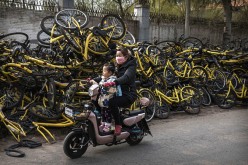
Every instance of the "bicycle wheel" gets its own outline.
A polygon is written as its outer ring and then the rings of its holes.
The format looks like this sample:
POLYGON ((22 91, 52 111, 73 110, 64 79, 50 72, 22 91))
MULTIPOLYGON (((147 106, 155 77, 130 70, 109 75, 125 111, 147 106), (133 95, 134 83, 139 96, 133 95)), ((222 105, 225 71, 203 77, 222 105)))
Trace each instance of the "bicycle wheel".
POLYGON ((156 71, 152 77, 152 81, 153 79, 154 83, 159 90, 164 91, 167 89, 167 84, 166 80, 163 76, 163 71, 158 71, 157 73, 156 71))
POLYGON ((184 39, 181 41, 183 47, 186 48, 192 47, 193 48, 202 48, 203 46, 203 44, 201 40, 197 38, 193 37, 189 37, 184 39))
POLYGON ((191 114, 199 114, 200 112, 200 107, 197 107, 185 106, 184 109, 185 112, 191 114))
POLYGON ((37 35, 37 40, 42 44, 46 45, 50 45, 50 37, 51 39, 50 35, 49 35, 42 30, 38 32, 37 35))
POLYGON ((181 44, 174 41, 163 41, 159 42, 155 45, 161 49, 159 50, 162 50, 166 57, 174 56, 177 53, 182 51, 182 46, 180 45, 181 44))
POLYGON ((74 48, 76 51, 81 52, 82 47, 81 40, 80 38, 74 35, 74 33, 72 33, 72 32, 65 29, 61 29, 61 31, 65 38, 72 48, 74 48))
POLYGON ((190 71, 189 75, 190 79, 190 83, 191 81, 192 85, 200 87, 198 86, 201 86, 206 85, 208 81, 208 74, 206 70, 204 68, 200 67, 193 67, 190 71))
POLYGON ((123 44, 127 44, 131 45, 136 43, 136 40, 134 36, 130 31, 126 31, 126 32, 125 36, 121 39, 121 41, 123 44))
POLYGON ((11 109, 17 106, 21 103, 22 100, 24 95, 24 91, 18 86, 9 86, 9 87, 4 89, 4 94, 1 98, 2 101, 3 99, 3 105, 4 109, 11 109))
POLYGON ((207 106, 211 104, 212 100, 210 95, 206 89, 205 87, 201 87, 200 89, 199 87, 199 92, 202 98, 201 101, 202 99, 202 105, 207 106))
POLYGON ((104 55, 108 53, 110 49, 104 45, 101 39, 101 36, 93 36, 89 38, 89 42, 88 47, 89 52, 93 53, 94 54, 100 55, 104 55))
POLYGON ((172 85, 179 82, 179 78, 178 78, 173 70, 169 68, 165 68, 165 71, 164 69, 163 75, 168 85, 172 85))
POLYGON ((73 98, 75 95, 79 87, 79 82, 77 81, 73 81, 71 82, 66 86, 64 96, 64 103, 69 104, 70 104, 73 99, 73 98))
POLYGON ((208 90, 211 95, 215 95, 216 92, 224 88, 226 84, 226 77, 224 73, 222 71, 218 70, 213 70, 212 72, 211 70, 210 77, 210 78, 206 86, 208 90))
MULTIPOLYGON (((138 93, 139 99, 143 97, 145 97, 149 99, 149 105, 144 107, 145 114, 145 118, 147 122, 151 121, 153 118, 155 113, 156 107, 156 99, 154 95, 150 90, 144 88, 138 91, 138 93)), ((140 104, 140 102, 136 105, 140 105, 139 106, 142 107, 140 104)))
POLYGON ((24 79, 23 78, 23 77, 27 77, 31 75, 32 73, 29 72, 33 72, 27 68, 26 68, 22 66, 14 66, 8 65, 10 66, 6 66, 4 72, 6 73, 4 74, 7 78, 7 81, 12 82, 21 82, 20 80, 24 79))
POLYGON ((5 39, 7 40, 9 39, 14 40, 27 45, 29 41, 29 37, 26 33, 20 32, 15 32, 13 33, 9 33, 1 35, 0 36, 0 41, 1 39, 5 39))
POLYGON ((47 35, 51 36, 52 35, 54 37, 58 37, 60 34, 61 36, 61 34, 58 28, 58 25, 56 24, 54 16, 48 16, 44 17, 41 21, 40 26, 43 32, 44 31, 47 35), (53 35, 51 32, 54 27, 54 30, 53 35))
POLYGON ((55 85, 54 80, 53 78, 49 78, 47 86, 47 91, 46 95, 47 101, 47 105, 46 105, 49 110, 53 110, 55 106, 56 100, 55 101, 56 93, 56 89, 55 85))
POLYGON ((66 9, 59 11, 55 16, 55 20, 56 24, 57 24, 61 27, 67 29, 76 30, 76 29, 80 30, 80 28, 83 28, 88 24, 89 20, 88 16, 83 12, 79 10, 73 9, 66 9))
POLYGON ((126 28, 125 24, 121 18, 117 15, 113 14, 110 14, 106 15, 102 18, 101 23, 100 25, 102 29, 107 29, 111 27, 113 27, 113 31, 110 31, 108 34, 108 36, 110 36, 112 40, 119 40, 123 38, 125 36, 126 32, 126 28))
POLYGON ((167 104, 167 103, 162 102, 160 106, 160 101, 156 101, 156 106, 155 117, 159 118, 160 119, 165 119, 169 117, 171 112, 170 108, 167 104))
POLYGON ((187 106, 194 107, 192 108, 197 107, 199 107, 200 106, 202 102, 201 100, 201 96, 199 92, 196 88, 190 86, 186 86, 182 88, 180 94, 181 99, 185 101, 187 106))
POLYGON ((228 89, 227 88, 223 88, 225 89, 222 89, 215 94, 215 98, 217 105, 221 108, 225 109, 229 109, 233 107, 236 103, 236 98, 237 100, 235 93, 232 91, 228 93, 228 89))
POLYGON ((57 114, 54 112, 50 110, 49 110, 45 107, 44 107, 43 103, 39 102, 34 102, 36 103, 31 104, 28 109, 28 111, 29 113, 40 121, 55 120, 59 119, 60 117, 61 119, 61 114, 57 114))

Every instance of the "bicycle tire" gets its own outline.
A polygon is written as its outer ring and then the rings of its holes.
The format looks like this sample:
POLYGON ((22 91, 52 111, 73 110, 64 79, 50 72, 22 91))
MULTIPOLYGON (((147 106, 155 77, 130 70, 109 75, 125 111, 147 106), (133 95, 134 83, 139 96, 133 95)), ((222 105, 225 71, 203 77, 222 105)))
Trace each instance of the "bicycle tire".
POLYGON ((79 38, 72 33, 65 29, 61 29, 61 31, 65 38, 72 47, 72 49, 73 47, 76 51, 81 52, 82 46, 81 44, 80 46, 81 40, 80 42, 80 38, 79 38))
POLYGON ((150 122, 154 117, 156 109, 156 98, 153 93, 153 92, 150 91, 150 90, 143 88, 142 89, 138 91, 138 94, 139 98, 144 97, 148 98, 149 100, 149 105, 144 108, 145 114, 145 120, 148 122, 150 122))
POLYGON ((209 93, 206 89, 205 87, 201 87, 200 86, 199 91, 202 97, 202 105, 207 106, 211 105, 212 101, 211 97, 209 93))
POLYGON ((93 36, 89 38, 89 42, 88 47, 89 52, 90 52, 97 55, 103 55, 107 54, 110 50, 109 47, 107 47, 103 44, 101 40, 101 36, 93 36))
POLYGON ((38 42, 39 42, 44 45, 49 46, 50 44, 50 39, 51 39, 50 35, 49 35, 42 30, 40 30, 37 34, 37 38, 38 42))
POLYGON ((18 106, 21 102, 24 96, 24 91, 18 86, 12 85, 14 86, 11 86, 7 89, 5 91, 5 95, 2 97, 4 97, 3 108, 7 110, 10 109, 11 109, 18 106))
POLYGON ((127 44, 131 45, 136 43, 136 40, 134 36, 131 32, 127 30, 125 35, 121 40, 121 41, 123 44, 127 44))
POLYGON ((0 36, 0 40, 6 38, 10 36, 12 36, 12 39, 15 39, 16 41, 20 41, 19 42, 27 45, 29 41, 29 37, 26 33, 22 32, 16 32, 12 33, 9 33, 1 35, 0 36), (14 36, 16 37, 13 37, 14 36), (22 41, 24 42, 21 42, 22 41))
POLYGON ((81 30, 77 28, 83 28, 86 27, 89 21, 89 19, 87 15, 83 12, 79 10, 75 9, 66 9, 59 11, 55 16, 55 20, 56 24, 65 29, 76 30, 81 30), (77 20, 78 25, 75 25, 73 22, 73 18, 76 22, 77 20), (79 27, 78 26, 79 24, 79 27))
POLYGON ((47 35, 51 36, 51 34, 53 37, 57 37, 61 35, 60 30, 59 32, 58 28, 54 27, 55 26, 57 25, 55 21, 55 17, 53 16, 48 16, 44 17, 41 21, 40 26, 43 32, 44 31, 47 35), (53 28, 55 28, 58 30, 54 30, 56 31, 52 34, 51 31, 53 28))
POLYGON ((29 112, 31 116, 33 116, 39 120, 40 121, 56 120, 60 119, 62 114, 61 113, 59 114, 54 113, 53 111, 49 110, 48 109, 44 107, 43 103, 39 102, 35 102, 33 103, 29 106, 28 111, 29 112))
POLYGON ((223 109, 229 109, 233 107, 236 103, 236 95, 232 90, 229 94, 230 95, 226 95, 228 94, 228 89, 227 88, 223 88, 225 89, 222 89, 215 94, 215 100, 218 106, 219 107, 223 109))
POLYGON ((161 107, 160 104, 160 103, 158 100, 156 103, 156 108, 155 117, 159 118, 160 119, 167 119, 170 115, 171 111, 169 105, 168 107, 167 103, 162 103, 161 107))
POLYGON ((47 101, 48 102, 46 106, 49 108, 47 109, 53 110, 55 106, 56 102, 56 89, 55 85, 54 80, 53 78, 49 78, 48 80, 47 89, 46 95, 47 101))
POLYGON ((199 114, 200 112, 200 107, 197 107, 185 106, 184 109, 185 112, 189 114, 199 114))
POLYGON ((63 102, 67 104, 70 104, 72 102, 73 98, 78 90, 79 86, 79 82, 77 80, 73 80, 75 81, 72 81, 66 86, 64 96, 64 100, 63 102))
POLYGON ((215 95, 216 92, 224 88, 226 84, 226 77, 224 73, 220 70, 215 70, 210 72, 213 72, 209 74, 211 74, 210 79, 206 85, 206 87, 208 90, 210 94, 211 95, 215 95))
MULTIPOLYGON (((107 15, 106 15, 102 18, 100 26, 102 29, 112 26, 116 27, 115 28, 111 37, 112 40, 118 40, 122 39, 125 35, 127 30, 124 22, 118 15, 113 14, 109 14, 107 15)), ((110 34, 112 32, 111 30, 110 34)), ((110 37, 109 33, 108 34, 110 37)))
POLYGON ((22 151, 14 149, 4 149, 4 150, 6 154, 7 155, 13 157, 24 157, 25 155, 26 154, 22 151))
POLYGON ((165 41, 157 42, 156 45, 157 46, 161 49, 159 50, 162 50, 165 55, 170 57, 176 55, 174 54, 178 53, 182 51, 182 45, 179 43, 174 41, 166 40, 165 41))
POLYGON ((170 68, 166 67, 163 73, 163 75, 168 85, 172 85, 178 83, 179 81, 179 79, 176 75, 174 71, 170 68))
POLYGON ((185 101, 187 106, 194 107, 192 108, 198 107, 200 106, 202 102, 201 100, 201 96, 198 90, 198 89, 195 88, 190 86, 184 86, 181 90, 180 95, 181 99, 185 101))
POLYGON ((208 74, 206 70, 202 67, 198 66, 194 67, 190 70, 189 74, 190 80, 190 81, 193 86, 197 86, 198 87, 206 85, 208 81, 208 74))
POLYGON ((167 88, 167 84, 166 80, 163 76, 163 71, 157 71, 159 72, 155 72, 153 76, 153 80, 155 85, 157 86, 155 87, 162 91, 165 91, 167 88))
POLYGON ((182 46, 185 48, 190 48, 188 47, 197 48, 202 48, 203 46, 203 44, 201 40, 197 38, 193 37, 189 37, 184 39, 181 41, 182 46))

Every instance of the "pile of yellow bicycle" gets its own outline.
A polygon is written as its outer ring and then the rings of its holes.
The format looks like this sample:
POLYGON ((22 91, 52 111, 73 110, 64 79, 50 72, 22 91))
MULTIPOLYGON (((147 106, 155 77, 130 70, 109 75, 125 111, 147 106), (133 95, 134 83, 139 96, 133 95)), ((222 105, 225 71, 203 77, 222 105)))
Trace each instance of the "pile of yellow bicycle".
POLYGON ((143 108, 146 113, 146 120, 150 121, 155 117, 166 119, 170 116, 171 111, 184 111, 191 114, 198 114, 202 105, 206 106, 215 103, 222 108, 230 108, 240 102, 247 102, 248 97, 247 88, 247 64, 248 58, 245 51, 204 47, 200 40, 190 37, 179 42, 165 41, 154 43, 143 42, 139 44, 128 30, 123 20, 117 15, 110 14, 103 17, 98 26, 87 27, 90 18, 84 12, 74 9, 60 10, 55 16, 48 16, 42 19, 40 26, 42 30, 37 33, 38 44, 33 47, 27 34, 20 32, 4 34, 0 35, 0 135, 7 129, 14 137, 18 141, 29 132, 35 129, 49 142, 55 141, 55 138, 46 127, 67 127, 75 125, 75 121, 67 117, 64 113, 65 105, 70 103, 81 104, 90 100, 85 87, 85 78, 101 75, 102 65, 114 59, 117 45, 129 48, 130 52, 137 60, 137 78, 139 82, 137 92, 139 97, 146 97, 150 99, 150 105, 142 108, 138 100, 128 109, 133 110, 143 108))

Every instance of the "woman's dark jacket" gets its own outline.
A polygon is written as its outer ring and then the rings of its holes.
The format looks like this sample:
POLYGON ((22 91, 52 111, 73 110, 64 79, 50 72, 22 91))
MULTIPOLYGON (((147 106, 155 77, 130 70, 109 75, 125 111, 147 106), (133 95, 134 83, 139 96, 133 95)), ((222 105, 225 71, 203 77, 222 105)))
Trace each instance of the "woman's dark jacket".
MULTIPOLYGON (((130 57, 125 63, 117 67, 117 74, 116 72, 117 79, 113 82, 116 82, 116 85, 120 85, 121 86, 122 94, 123 95, 127 96, 129 98, 130 102, 134 102, 136 100, 137 96, 135 81, 136 79, 136 60, 134 57, 130 57)), ((99 77, 93 79, 98 83, 101 81, 101 78, 99 77)))
POLYGON ((116 84, 121 86, 122 94, 122 95, 126 95, 130 100, 130 101, 134 102, 136 100, 137 96, 135 81, 136 79, 136 69, 137 63, 136 65, 136 60, 134 57, 130 57, 125 63, 117 67, 117 75, 116 73, 117 79, 115 80, 116 84))

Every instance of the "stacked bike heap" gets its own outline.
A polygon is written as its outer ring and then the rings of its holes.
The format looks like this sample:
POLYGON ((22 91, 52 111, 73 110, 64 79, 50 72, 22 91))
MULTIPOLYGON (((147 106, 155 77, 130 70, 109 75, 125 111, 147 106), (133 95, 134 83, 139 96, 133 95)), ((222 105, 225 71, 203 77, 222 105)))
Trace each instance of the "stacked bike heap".
POLYGON ((171 111, 184 111, 191 114, 199 114, 201 105, 207 106, 215 103, 222 108, 230 108, 240 102, 247 102, 247 65, 248 57, 245 49, 225 49, 209 44, 203 44, 199 39, 191 37, 183 39, 177 42, 173 41, 165 41, 153 43, 143 42, 138 44, 132 34, 128 32, 123 20, 119 16, 110 14, 103 17, 98 26, 88 27, 89 18, 83 11, 69 9, 60 11, 54 16, 47 16, 41 20, 41 30, 37 34, 38 45, 34 47, 30 44, 28 35, 21 32, 2 34, 0 38, 0 62, 1 66, 0 77, 0 116, 1 120, 0 135, 10 132, 17 141, 35 128, 48 142, 55 141, 55 138, 46 127, 69 127, 77 123, 65 113, 65 105, 71 104, 80 105, 90 101, 84 80, 89 77, 94 77, 101 74, 102 65, 114 59, 116 46, 128 47, 133 56, 137 59, 137 78, 139 82, 137 92, 139 97, 146 97, 150 99, 148 107, 142 107, 138 100, 128 109, 132 110, 144 108, 147 121, 151 121, 154 117, 163 118, 169 118, 171 111))

